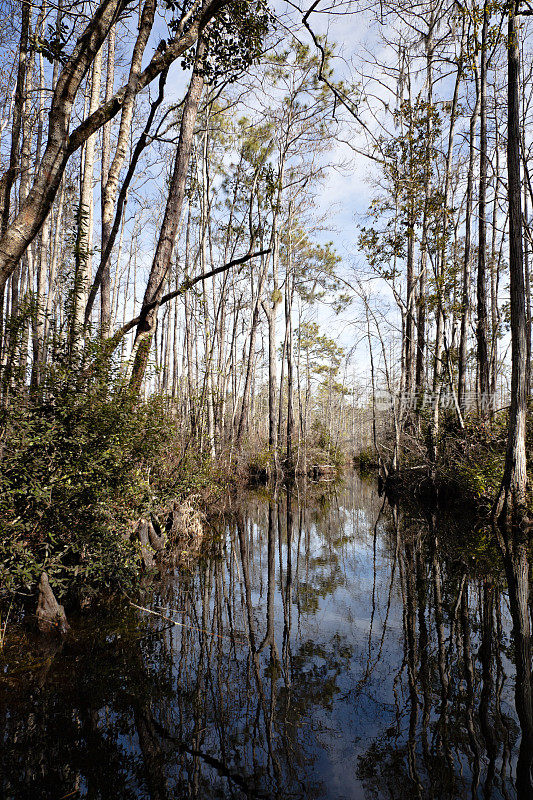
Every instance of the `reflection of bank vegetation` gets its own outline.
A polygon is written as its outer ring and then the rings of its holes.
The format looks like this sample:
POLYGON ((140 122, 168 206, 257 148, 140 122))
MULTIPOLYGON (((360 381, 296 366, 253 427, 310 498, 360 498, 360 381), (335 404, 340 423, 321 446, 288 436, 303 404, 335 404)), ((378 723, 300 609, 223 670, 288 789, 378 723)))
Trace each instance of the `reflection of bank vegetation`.
POLYGON ((519 571, 507 591, 505 574, 488 557, 476 565, 471 551, 458 549, 450 522, 382 506, 371 485, 357 481, 354 488, 336 489, 326 503, 307 503, 306 488, 277 489, 266 499, 250 494, 227 521, 225 536, 214 536, 209 554, 177 582, 170 574, 159 583, 150 614, 129 609, 122 626, 95 637, 90 631, 68 645, 60 658, 49 652, 47 671, 30 677, 41 686, 37 710, 27 691, 9 716, 0 710, 0 731, 5 747, 0 759, 0 793, 17 797, 46 781, 59 797, 77 789, 89 796, 116 797, 325 797, 329 790, 318 767, 321 749, 336 735, 333 720, 342 715, 347 740, 358 732, 354 720, 369 701, 380 703, 379 686, 385 676, 392 686, 372 735, 357 744, 358 761, 345 764, 372 798, 495 796, 527 798, 531 747, 525 710, 528 701, 527 626, 518 614, 524 593, 519 571), (321 611, 332 597, 345 593, 364 597, 369 583, 367 625, 347 637, 342 629, 323 627, 321 611), (509 701, 513 688, 515 664, 517 718, 509 701), (368 553, 368 575, 357 562, 360 553, 368 553), (508 603, 513 625, 511 640, 508 603))
POLYGON ((398 798, 409 796, 423 797, 506 796, 531 797, 531 747, 527 710, 530 706, 531 669, 527 654, 529 646, 529 620, 517 613, 526 572, 503 570, 487 558, 477 561, 467 549, 458 547, 450 519, 439 523, 434 512, 424 521, 407 517, 396 507, 391 510, 390 549, 394 553, 393 564, 397 563, 403 612, 403 662, 395 680, 396 724, 381 733, 359 760, 358 774, 371 796, 398 798), (513 711, 504 701, 505 691, 513 682, 513 664, 516 670, 515 704, 520 724, 519 730, 513 711), (512 638, 509 634, 508 607, 511 612, 512 638))

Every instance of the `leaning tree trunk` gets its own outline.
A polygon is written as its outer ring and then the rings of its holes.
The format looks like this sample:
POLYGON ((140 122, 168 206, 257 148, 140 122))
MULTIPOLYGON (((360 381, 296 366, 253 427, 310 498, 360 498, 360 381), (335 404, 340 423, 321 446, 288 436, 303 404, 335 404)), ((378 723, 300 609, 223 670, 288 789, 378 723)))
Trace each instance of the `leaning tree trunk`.
MULTIPOLYGON (((5 284, 40 229, 51 207, 72 150, 72 139, 69 135, 70 118, 77 92, 112 24, 127 4, 125 0, 105 0, 100 5, 77 42, 73 52, 62 70, 54 90, 49 114, 48 139, 40 166, 28 195, 14 220, 2 230, 0 241, 0 289, 5 284)), ((94 131, 90 130, 77 144, 76 150, 94 131)))
POLYGON ((13 107, 13 116, 9 165, 0 182, 0 232, 3 236, 8 227, 9 222, 11 191, 17 175, 20 156, 19 151, 23 109, 25 97, 25 88, 28 54, 28 45, 30 30, 30 3, 22 3, 21 30, 17 77, 13 107))
MULTIPOLYGON (((16 178, 20 160, 20 140, 22 128, 22 120, 25 97, 25 92, 28 52, 28 44, 30 32, 30 3, 22 3, 21 28, 17 76, 14 99, 9 162, 8 167, 0 181, 0 237, 3 237, 9 226, 9 222, 11 202, 11 192, 16 178)), ((4 311, 5 282, 0 287, 0 313, 1 317, 0 334, 0 360, 2 359, 4 347, 9 348, 9 343, 4 343, 4 311)), ((7 298, 5 317, 8 318, 9 308, 9 294, 7 298)), ((14 270, 18 264, 18 258, 13 265, 14 270)), ((14 276, 13 280, 16 285, 18 277, 14 276)))
POLYGON ((164 218, 157 245, 138 323, 133 350, 133 362, 130 382, 133 389, 139 392, 147 365, 150 348, 166 277, 170 266, 184 198, 186 181, 198 108, 204 85, 203 63, 206 47, 204 39, 200 39, 198 45, 193 73, 185 100, 175 161, 164 218))
MULTIPOLYGON (((71 155, 96 131, 116 115, 124 103, 127 87, 120 88, 108 102, 101 106, 69 134, 71 115, 78 90, 97 53, 112 27, 128 5, 128 0, 102 0, 77 42, 71 55, 61 71, 53 94, 49 115, 48 138, 42 160, 27 198, 16 217, 0 236, 0 293, 22 256, 39 231, 51 207, 71 155)), ((192 23, 189 14, 185 15, 175 37, 168 42, 165 48, 157 48, 151 60, 140 75, 137 84, 137 93, 146 87, 178 58, 193 46, 212 18, 222 10, 228 0, 203 0, 192 23)))

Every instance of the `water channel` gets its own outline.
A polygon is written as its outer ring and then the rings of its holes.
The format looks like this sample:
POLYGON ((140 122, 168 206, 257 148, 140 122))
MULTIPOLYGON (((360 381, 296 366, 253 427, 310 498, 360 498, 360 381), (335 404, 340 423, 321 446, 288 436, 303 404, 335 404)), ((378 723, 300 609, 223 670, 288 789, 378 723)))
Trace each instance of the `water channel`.
POLYGON ((513 621, 504 570, 491 543, 466 516, 447 518, 421 509, 391 508, 378 494, 374 483, 351 474, 342 485, 317 484, 248 494, 214 527, 204 554, 187 569, 169 567, 144 611, 127 603, 87 619, 73 620, 73 631, 61 647, 43 644, 27 630, 0 655, 0 797, 7 799, 165 798, 307 798, 345 800, 393 798, 529 798, 532 743, 524 729, 524 669, 516 670, 521 641, 512 635, 513 621))

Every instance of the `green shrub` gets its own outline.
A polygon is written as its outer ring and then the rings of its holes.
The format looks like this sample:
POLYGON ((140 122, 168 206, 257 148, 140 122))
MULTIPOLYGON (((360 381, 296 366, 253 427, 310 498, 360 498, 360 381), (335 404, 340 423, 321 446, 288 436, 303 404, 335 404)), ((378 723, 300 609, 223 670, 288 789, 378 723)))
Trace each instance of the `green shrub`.
POLYGON ((499 489, 503 474, 507 428, 507 414, 490 420, 474 416, 466 420, 464 431, 459 431, 451 426, 443 431, 440 458, 440 469, 443 475, 458 486, 461 493, 491 503, 499 489))
POLYGON ((148 479, 151 466, 170 436, 170 421, 158 400, 140 404, 127 389, 111 365, 90 370, 57 365, 46 378, 38 397, 28 397, 24 390, 11 395, 9 405, 0 412, 0 593, 33 589, 41 571, 47 569, 52 587, 60 597, 68 593, 88 593, 131 585, 137 571, 137 554, 127 535, 138 517, 151 504, 153 493, 148 479))
POLYGON ((310 454, 317 458, 337 467, 340 469, 344 462, 344 457, 340 448, 331 436, 327 428, 322 421, 315 419, 311 427, 312 433, 309 445, 310 449, 310 454))
POLYGON ((251 478, 259 481, 266 480, 271 470, 274 460, 274 454, 267 444, 256 449, 248 455, 247 466, 248 473, 251 478))
POLYGON ((355 462, 360 471, 364 474, 370 473, 374 468, 376 464, 376 460, 374 455, 372 451, 368 448, 360 451, 356 457, 355 462))

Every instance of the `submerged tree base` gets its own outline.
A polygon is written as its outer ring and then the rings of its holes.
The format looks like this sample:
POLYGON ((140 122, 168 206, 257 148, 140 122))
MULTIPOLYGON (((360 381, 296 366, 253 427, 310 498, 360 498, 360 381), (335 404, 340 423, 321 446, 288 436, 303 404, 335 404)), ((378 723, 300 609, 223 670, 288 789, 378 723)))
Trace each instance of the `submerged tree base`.
MULTIPOLYGON (((396 459, 400 466, 392 467, 394 444, 392 433, 383 436, 376 454, 369 450, 362 451, 355 459, 356 466, 363 471, 378 472, 393 497, 413 497, 424 501, 451 505, 459 507, 469 505, 485 518, 493 514, 498 498, 504 498, 502 491, 506 453, 506 437, 509 415, 505 412, 489 418, 473 416, 465 421, 463 428, 458 428, 452 415, 442 420, 436 448, 429 447, 428 436, 430 429, 428 421, 421 417, 417 428, 415 422, 402 434, 401 449, 396 449, 396 459)), ((521 523, 527 526, 533 515, 533 497, 530 491, 519 509, 521 523)), ((533 452, 533 417, 528 422, 528 451, 533 452)), ((533 487, 533 472, 529 477, 529 485, 533 487)), ((513 522, 506 513, 506 523, 513 522)), ((503 510, 503 505, 499 505, 499 515, 503 510)))

